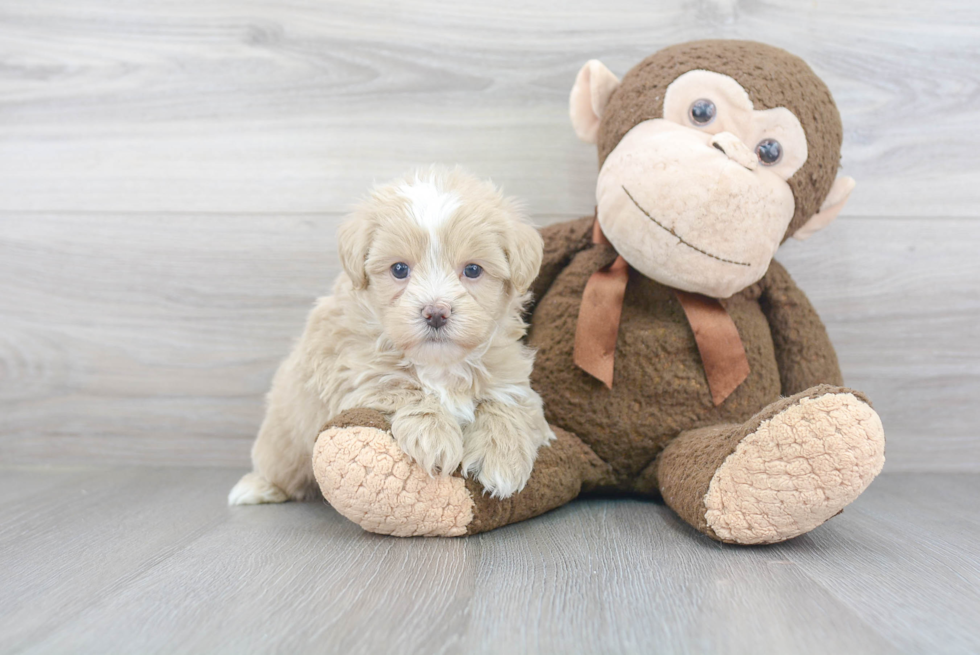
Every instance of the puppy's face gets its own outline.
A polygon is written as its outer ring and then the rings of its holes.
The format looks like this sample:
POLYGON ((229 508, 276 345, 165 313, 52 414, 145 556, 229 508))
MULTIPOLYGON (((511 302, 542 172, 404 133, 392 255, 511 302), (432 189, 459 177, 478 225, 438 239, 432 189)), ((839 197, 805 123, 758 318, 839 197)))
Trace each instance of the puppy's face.
POLYGON ((539 270, 542 254, 542 238, 493 186, 456 170, 431 169, 374 190, 368 199, 341 228, 339 241, 342 262, 356 289, 368 295, 391 341, 417 363, 447 364, 458 361, 490 339, 495 330, 519 327, 521 299, 539 270))

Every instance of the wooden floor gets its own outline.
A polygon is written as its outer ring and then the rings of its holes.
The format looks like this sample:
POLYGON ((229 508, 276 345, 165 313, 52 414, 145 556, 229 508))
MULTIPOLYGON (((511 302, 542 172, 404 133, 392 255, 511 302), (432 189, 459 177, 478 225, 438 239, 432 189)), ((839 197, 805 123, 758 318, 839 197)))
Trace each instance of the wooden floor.
POLYGON ((322 502, 252 507, 226 508, 225 494, 241 472, 230 468, 3 469, 0 479, 0 652, 72 653, 351 653, 632 653, 980 653, 980 505, 980 476, 973 474, 885 474, 842 515, 809 534, 783 545, 751 548, 720 545, 697 535, 660 503, 614 498, 585 499, 540 518, 473 538, 452 540, 398 539, 366 534, 322 502))

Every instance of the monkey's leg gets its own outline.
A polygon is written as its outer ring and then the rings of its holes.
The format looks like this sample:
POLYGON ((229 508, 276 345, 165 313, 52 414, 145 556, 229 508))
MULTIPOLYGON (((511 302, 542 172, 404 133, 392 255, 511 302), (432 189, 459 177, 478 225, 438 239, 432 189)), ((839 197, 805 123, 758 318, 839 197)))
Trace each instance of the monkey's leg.
POLYGON ((533 517, 572 501, 584 490, 600 484, 608 478, 608 466, 573 434, 554 428, 556 440, 539 449, 531 477, 523 490, 506 499, 489 498, 478 483, 457 476, 431 477, 398 448, 390 432, 390 426, 383 415, 372 410, 357 409, 346 412, 327 423, 317 440, 313 457, 314 473, 326 500, 340 513, 370 532, 400 536, 462 536, 486 531, 533 517))
POLYGON ((773 403, 743 425, 719 425, 685 432, 669 443, 654 464, 656 479, 665 502, 695 528, 714 539, 730 543, 748 544, 777 543, 805 533, 831 518, 860 495, 880 471, 884 462, 884 433, 880 420, 863 395, 840 387, 822 385, 773 403))

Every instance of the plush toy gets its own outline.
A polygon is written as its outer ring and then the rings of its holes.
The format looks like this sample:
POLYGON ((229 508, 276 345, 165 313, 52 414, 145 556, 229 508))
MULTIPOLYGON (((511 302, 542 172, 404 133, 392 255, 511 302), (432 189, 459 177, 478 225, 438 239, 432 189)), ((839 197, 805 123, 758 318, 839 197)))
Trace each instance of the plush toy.
POLYGON ((866 488, 884 465, 884 434, 880 420, 862 393, 844 387, 834 351, 817 313, 773 255, 787 237, 805 238, 834 220, 855 183, 837 174, 842 136, 840 118, 828 89, 802 60, 782 50, 750 41, 700 41, 669 47, 645 59, 619 80, 597 60, 585 64, 571 92, 571 119, 579 138, 598 145, 597 215, 544 228, 545 258, 536 284, 527 342, 538 351, 531 385, 541 394, 557 440, 540 449, 531 479, 523 490, 506 499, 492 499, 473 481, 454 476, 431 478, 399 451, 389 433, 386 417, 368 408, 346 412, 331 422, 318 437, 313 464, 323 495, 340 512, 369 531, 404 536, 474 534, 538 515, 591 491, 660 496, 686 522, 712 539, 739 544, 774 543, 805 533, 840 512, 866 488))

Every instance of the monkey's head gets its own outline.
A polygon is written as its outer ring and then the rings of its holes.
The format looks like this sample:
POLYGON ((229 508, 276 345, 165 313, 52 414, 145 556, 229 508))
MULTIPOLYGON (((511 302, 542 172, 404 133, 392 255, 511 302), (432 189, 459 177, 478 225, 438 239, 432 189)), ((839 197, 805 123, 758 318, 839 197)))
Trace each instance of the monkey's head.
POLYGON ((579 137, 598 146, 600 169, 597 188, 598 220, 607 238, 630 265, 652 279, 675 288, 725 299, 763 277, 780 243, 791 235, 802 240, 831 222, 841 210, 855 184, 851 177, 836 178, 842 138, 841 120, 828 88, 801 59, 783 50, 759 43, 740 41, 698 41, 670 47, 648 57, 619 80, 599 61, 590 61, 580 70, 570 97, 571 120, 579 137))

